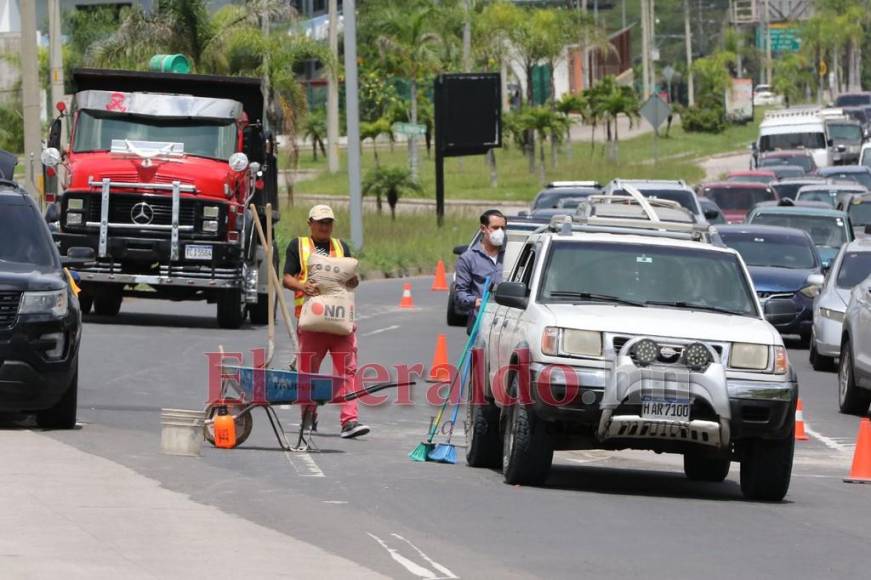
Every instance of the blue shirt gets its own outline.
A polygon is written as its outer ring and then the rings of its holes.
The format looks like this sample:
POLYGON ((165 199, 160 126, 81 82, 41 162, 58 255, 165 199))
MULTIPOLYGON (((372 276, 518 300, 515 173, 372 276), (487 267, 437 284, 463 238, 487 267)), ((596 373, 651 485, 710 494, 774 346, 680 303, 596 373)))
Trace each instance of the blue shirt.
POLYGON ((489 277, 492 284, 498 284, 502 279, 504 248, 500 249, 495 261, 485 252, 480 241, 468 249, 459 257, 456 265, 455 298, 459 311, 475 314, 474 306, 477 299, 482 297, 484 288, 484 281, 489 277))

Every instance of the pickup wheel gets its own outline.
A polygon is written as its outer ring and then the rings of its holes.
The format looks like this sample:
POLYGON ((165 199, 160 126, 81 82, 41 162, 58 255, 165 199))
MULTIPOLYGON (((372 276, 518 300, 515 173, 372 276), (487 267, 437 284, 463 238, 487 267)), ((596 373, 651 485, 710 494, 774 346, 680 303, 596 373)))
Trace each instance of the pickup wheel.
POLYGON ((865 414, 871 404, 871 391, 862 390, 856 385, 852 358, 850 341, 846 340, 842 346, 838 374, 838 400, 840 412, 846 414, 865 414))
POLYGON ((240 289, 236 288, 234 289, 224 290, 219 293, 217 301, 217 319, 219 327, 227 329, 237 329, 241 327, 246 312, 246 308, 242 301, 240 289))
POLYGON ((41 411, 36 414, 36 423, 40 428, 49 429, 72 429, 76 426, 77 410, 77 362, 76 369, 66 391, 58 403, 54 406, 48 409, 41 411))
POLYGON ((466 456, 467 464, 472 467, 493 468, 500 467, 502 458, 501 441, 499 430, 499 408, 492 402, 488 401, 480 405, 474 404, 470 400, 466 406, 466 456))
POLYGON ((746 499, 768 501, 781 501, 787 492, 790 482, 794 451, 794 425, 787 438, 776 440, 765 440, 761 439, 748 442, 741 461, 740 476, 740 484, 743 495, 746 499))
MULTIPOLYGON (((546 429, 547 425, 536 416, 532 407, 523 405, 519 402, 503 408, 503 474, 505 483, 525 485, 542 485, 546 480, 553 460, 553 443, 546 429)), ((519 392, 516 372, 511 383, 512 396, 519 392)))
POLYGON ((103 293, 99 293, 94 297, 93 304, 95 314, 102 316, 115 316, 119 313, 123 300, 123 296, 120 290, 114 291, 110 291, 103 293))
POLYGON ((730 469, 731 461, 727 458, 714 457, 700 454, 694 454, 688 453, 683 456, 684 462, 684 471, 687 478, 694 481, 721 482, 727 477, 730 469))

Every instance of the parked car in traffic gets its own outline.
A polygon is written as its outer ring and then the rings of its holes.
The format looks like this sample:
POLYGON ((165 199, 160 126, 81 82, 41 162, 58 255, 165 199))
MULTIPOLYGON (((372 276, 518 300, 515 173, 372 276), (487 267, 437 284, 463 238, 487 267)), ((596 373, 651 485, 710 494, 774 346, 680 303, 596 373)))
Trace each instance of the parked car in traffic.
POLYGON ((847 166, 825 167, 817 170, 817 175, 829 179, 843 181, 851 181, 859 184, 871 190, 871 168, 859 165, 847 166))
POLYGON ((799 189, 793 199, 798 203, 812 201, 823 202, 835 209, 841 209, 841 203, 852 196, 868 193, 868 191, 865 187, 855 183, 847 182, 838 182, 804 186, 799 189))
POLYGON ((545 188, 536 195, 531 204, 530 211, 540 209, 557 208, 560 200, 565 198, 582 197, 601 192, 601 186, 598 182, 592 181, 559 181, 549 183, 545 188))
POLYGON ((738 171, 729 172, 726 176, 725 181, 731 182, 752 183, 768 184, 777 179, 777 175, 771 167, 765 169, 738 171))
POLYGON ((857 193, 840 199, 838 209, 845 211, 850 218, 854 231, 857 236, 868 234, 867 228, 871 223, 871 193, 857 193))
POLYGON ((793 227, 807 232, 815 244, 824 270, 829 267, 843 244, 852 241, 855 237, 849 218, 845 212, 832 209, 821 204, 817 205, 803 204, 795 204, 790 200, 781 200, 777 206, 759 206, 749 213, 746 221, 750 224, 793 227))
POLYGON ((826 167, 832 164, 832 155, 826 130, 825 117, 818 108, 796 107, 788 109, 767 111, 760 124, 758 138, 751 145, 753 166, 760 156, 772 151, 804 149, 811 154, 817 167, 826 167))
MULTIPOLYGON (((32 197, 12 181, 0 178, 0 412, 35 414, 37 425, 44 428, 72 429, 76 425, 79 345, 81 337, 81 315, 79 303, 45 221, 32 197)), ((66 258, 66 262, 81 264, 83 259, 94 259, 94 250, 80 248, 79 259, 66 258)))
POLYGON ((849 303, 851 290, 871 274, 871 239, 860 238, 844 245, 827 275, 826 281, 814 302, 813 328, 810 346, 809 360, 813 368, 818 371, 834 370, 834 359, 840 355, 844 316, 849 303))
POLYGON ((827 183, 828 179, 815 175, 805 175, 805 176, 793 178, 787 178, 768 184, 776 192, 778 199, 789 198, 794 199, 799 189, 806 185, 827 183))
POLYGON ((698 189, 700 196, 714 201, 723 211, 728 223, 740 223, 744 221, 746 214, 760 202, 778 200, 778 196, 769 185, 758 183, 730 182, 713 182, 700 185, 698 189))
POLYGON ((853 287, 844 318, 839 359, 838 387, 838 396, 839 408, 842 413, 864 416, 868 411, 871 404, 871 277, 868 277, 853 287))
POLYGON ((770 322, 783 334, 798 335, 804 343, 810 340, 813 322, 813 300, 824 281, 821 263, 812 240, 806 232, 792 228, 744 224, 718 227, 723 242, 740 253, 749 270, 758 298, 764 307, 769 301, 775 301, 780 308, 778 317, 770 322))
POLYGON ((846 116, 826 120, 827 133, 831 143, 833 165, 848 165, 857 163, 864 138, 864 130, 862 125, 857 121, 846 116))
POLYGON ((706 219, 695 192, 682 180, 650 180, 622 179, 618 178, 610 181, 604 188, 602 194, 607 195, 629 195, 624 187, 629 186, 635 189, 647 198, 660 199, 676 202, 695 216, 699 223, 703 223, 706 219))
POLYGON ((807 151, 799 149, 800 150, 785 150, 771 151, 760 155, 757 164, 757 169, 764 169, 781 165, 800 166, 804 169, 805 174, 813 173, 817 167, 811 154, 807 151))

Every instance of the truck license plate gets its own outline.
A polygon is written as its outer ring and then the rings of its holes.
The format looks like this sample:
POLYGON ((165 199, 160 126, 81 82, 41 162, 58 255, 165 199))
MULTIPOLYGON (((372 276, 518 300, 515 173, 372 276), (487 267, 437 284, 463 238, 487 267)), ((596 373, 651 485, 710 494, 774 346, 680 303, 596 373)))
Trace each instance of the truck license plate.
POLYGON ((185 248, 185 259, 194 260, 212 260, 212 246, 206 245, 187 245, 185 248))
POLYGON ((650 398, 644 398, 642 401, 642 419, 690 422, 690 402, 687 400, 670 400, 650 398))

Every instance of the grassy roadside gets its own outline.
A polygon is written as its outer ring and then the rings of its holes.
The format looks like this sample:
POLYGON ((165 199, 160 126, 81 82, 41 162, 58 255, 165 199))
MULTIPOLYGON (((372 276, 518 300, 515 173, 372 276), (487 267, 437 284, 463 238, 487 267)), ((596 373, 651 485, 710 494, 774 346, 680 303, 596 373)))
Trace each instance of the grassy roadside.
MULTIPOLYGON (((703 178, 703 172, 694 162, 698 158, 745 148, 756 136, 761 112, 755 122, 740 126, 731 126, 721 134, 686 133, 679 125, 673 126, 669 138, 656 138, 650 133, 620 142, 618 162, 608 161, 602 146, 576 142, 561 149, 555 170, 551 165, 550 146, 546 145, 546 175, 548 180, 573 179, 594 179, 604 183, 615 177, 652 178, 679 178, 695 183, 703 178), (652 163, 655 155, 659 162, 652 163)), ((446 159, 446 197, 454 199, 488 199, 510 201, 529 201, 540 188, 538 173, 530 175, 527 160, 517 147, 511 146, 496 151, 498 174, 498 188, 491 187, 489 169, 483 156, 446 159)), ((324 170, 316 179, 300 182, 295 189, 299 193, 347 195, 347 177, 344 171, 345 151, 341 152, 343 170, 334 175, 327 174, 325 162, 313 163, 310 151, 301 156, 307 161, 301 165, 306 169, 324 170)), ((434 193, 434 161, 422 150, 420 168, 422 197, 432 197, 434 193)), ((405 166, 407 162, 406 147, 398 145, 392 150, 378 150, 381 166, 405 166)), ((364 173, 375 166, 371 145, 363 148, 362 164, 364 173)))
MULTIPOLYGON (((444 227, 438 229, 433 215, 403 214, 394 223, 388 215, 379 215, 367 212, 364 216, 364 249, 355 255, 360 261, 360 272, 364 278, 388 276, 390 277, 431 273, 439 259, 443 259, 448 267, 452 268, 453 260, 452 248, 456 245, 468 243, 478 226, 477 218, 446 215, 444 227)), ((276 225, 276 237, 281 257, 281 267, 284 268, 284 254, 288 243, 297 236, 308 234, 306 223, 308 206, 297 206, 283 209, 281 221, 276 225)), ((335 209, 336 223, 334 234, 350 242, 350 220, 346 210, 335 209)))

